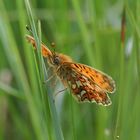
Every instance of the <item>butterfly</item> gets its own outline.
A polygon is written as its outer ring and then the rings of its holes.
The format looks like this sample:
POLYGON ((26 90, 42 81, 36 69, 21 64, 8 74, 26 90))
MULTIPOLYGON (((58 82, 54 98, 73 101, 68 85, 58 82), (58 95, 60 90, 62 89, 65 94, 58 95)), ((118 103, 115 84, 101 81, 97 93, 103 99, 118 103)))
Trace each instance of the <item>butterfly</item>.
MULTIPOLYGON (((65 87, 70 89, 70 90, 72 94, 78 102, 94 102, 100 105, 102 105, 107 106, 111 104, 111 101, 107 93, 113 93, 115 90, 115 82, 111 77, 104 73, 98 70, 86 65, 78 63, 73 62, 73 61, 69 56, 49 50, 47 46, 43 43, 41 43, 41 52, 43 56, 43 57, 47 58, 47 60, 50 66, 53 67, 55 73, 60 79, 65 87)), ((28 35, 26 35, 26 39, 32 44, 35 49, 36 49, 36 44, 35 40, 32 36, 28 35)))

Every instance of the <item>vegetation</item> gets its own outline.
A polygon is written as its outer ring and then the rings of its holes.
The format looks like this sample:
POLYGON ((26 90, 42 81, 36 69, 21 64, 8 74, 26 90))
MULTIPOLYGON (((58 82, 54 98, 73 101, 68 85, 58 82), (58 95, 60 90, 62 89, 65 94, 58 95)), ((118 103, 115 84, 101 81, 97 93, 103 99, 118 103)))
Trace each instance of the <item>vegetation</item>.
POLYGON ((140 104, 140 43, 140 0, 132 0, 120 1, 114 0, 108 1, 98 0, 94 1, 90 0, 73 0, 69 1, 63 0, 29 0, 17 0, 13 1, 7 0, 1 0, 0 3, 0 139, 13 140, 25 139, 30 140, 34 139, 39 140, 115 140, 119 139, 124 140, 140 140, 140 132, 140 110, 139 108, 140 104), (52 41, 56 43, 56 51, 69 55, 76 62, 87 64, 112 76, 116 83, 116 92, 109 95, 112 101, 112 105, 106 107, 88 103, 80 104, 76 102, 68 91, 58 95, 54 99, 54 94, 58 91, 64 89, 59 80, 56 86, 50 81, 44 84, 43 83, 51 74, 48 69, 48 65, 39 50, 35 52, 25 38, 25 34, 32 34, 37 42, 39 49, 41 40, 51 49, 50 44, 52 41), (33 33, 29 33, 26 29, 26 25, 30 26, 33 33))

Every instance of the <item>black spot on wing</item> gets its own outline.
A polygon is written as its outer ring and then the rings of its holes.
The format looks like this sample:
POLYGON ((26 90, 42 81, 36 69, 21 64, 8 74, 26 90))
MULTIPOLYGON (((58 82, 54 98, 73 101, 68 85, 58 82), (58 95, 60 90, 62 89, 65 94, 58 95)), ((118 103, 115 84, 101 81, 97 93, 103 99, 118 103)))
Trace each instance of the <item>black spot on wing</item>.
POLYGON ((80 67, 76 64, 73 65, 78 68, 80 67))

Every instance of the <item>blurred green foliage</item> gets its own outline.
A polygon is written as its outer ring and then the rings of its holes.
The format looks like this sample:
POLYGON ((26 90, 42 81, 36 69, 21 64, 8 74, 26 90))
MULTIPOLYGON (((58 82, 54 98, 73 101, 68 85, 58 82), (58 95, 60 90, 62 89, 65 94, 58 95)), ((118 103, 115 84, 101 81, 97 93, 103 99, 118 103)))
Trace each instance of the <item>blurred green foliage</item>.
POLYGON ((98 0, 71 0, 67 1, 63 0, 39 0, 17 0, 13 1, 7 0, 1 0, 0 3, 0 139, 14 140, 24 139, 29 140, 35 139, 40 140, 59 140, 63 139, 68 140, 115 140, 119 139, 124 140, 140 140, 140 108, 139 110, 140 102, 140 40, 140 0, 134 0, 119 1, 115 0, 108 1, 98 0), (59 95, 55 97, 55 104, 53 100, 53 94, 58 91, 63 89, 60 80, 54 88, 50 82, 43 84, 43 81, 49 77, 44 69, 49 67, 45 60, 43 60, 39 52, 35 54, 30 44, 28 44, 25 38, 25 34, 30 34, 26 29, 26 24, 32 28, 35 38, 39 45, 40 41, 37 37, 37 32, 48 48, 53 40, 56 44, 56 50, 72 57, 74 61, 92 66, 105 72, 112 76, 116 83, 117 89, 114 94, 109 95, 112 101, 112 105, 107 107, 87 103, 81 104, 77 103, 68 92, 59 95), (121 24, 124 7, 126 15, 125 34, 125 42, 121 42, 121 24))

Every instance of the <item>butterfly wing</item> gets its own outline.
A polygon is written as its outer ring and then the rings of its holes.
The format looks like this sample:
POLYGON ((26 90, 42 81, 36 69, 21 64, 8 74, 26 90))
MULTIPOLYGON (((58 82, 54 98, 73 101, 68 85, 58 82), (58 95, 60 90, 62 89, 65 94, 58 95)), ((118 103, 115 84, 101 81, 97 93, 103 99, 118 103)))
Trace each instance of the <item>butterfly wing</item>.
MULTIPOLYGON (((43 52, 41 52, 44 57, 52 56, 52 53, 45 44, 41 43, 41 51, 43 52)), ((31 36, 30 35, 26 35, 26 38, 33 46, 35 50, 37 48, 35 39, 31 36)))
POLYGON ((73 96, 80 102, 95 102, 102 105, 110 105, 111 103, 110 99, 105 91, 102 89, 89 78, 82 73, 78 71, 74 68, 69 65, 71 63, 64 63, 59 70, 59 72, 57 72, 62 74, 58 75, 62 78, 60 79, 65 82, 70 89, 72 93, 73 96))
POLYGON ((111 77, 104 73, 100 71, 86 65, 77 63, 70 63, 66 65, 70 65, 70 67, 71 67, 75 70, 88 78, 99 87, 106 92, 113 93, 115 90, 115 83, 113 79, 111 77))
MULTIPOLYGON (((74 96, 78 101, 83 102, 87 101, 90 102, 95 102, 104 105, 109 105, 111 102, 108 96, 107 97, 107 92, 111 92, 110 93, 114 92, 115 88, 115 83, 111 77, 97 70, 83 64, 74 63, 70 62, 72 60, 69 60, 66 56, 63 55, 62 59, 64 63, 60 65, 59 73, 57 70, 58 75, 61 79, 64 84, 66 83, 68 85, 72 92, 74 96)), ((41 44, 42 54, 44 57, 48 57, 52 56, 52 52, 42 43, 41 44)), ((36 50, 36 44, 35 39, 31 36, 27 35, 26 37, 27 39, 34 47, 36 50)), ((61 56, 60 53, 59 56, 61 56)))

